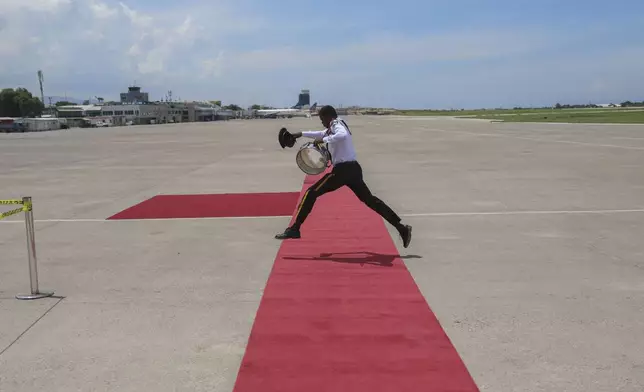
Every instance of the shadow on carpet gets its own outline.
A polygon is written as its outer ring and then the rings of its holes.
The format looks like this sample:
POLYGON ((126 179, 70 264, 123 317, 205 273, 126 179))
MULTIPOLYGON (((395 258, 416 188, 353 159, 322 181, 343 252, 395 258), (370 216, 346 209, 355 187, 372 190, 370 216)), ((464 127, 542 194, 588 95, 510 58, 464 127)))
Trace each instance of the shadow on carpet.
POLYGON ((322 253, 318 256, 284 256, 283 259, 288 260, 305 260, 328 261, 341 263, 358 264, 368 264, 389 267, 393 266, 394 260, 398 258, 403 259, 419 259, 423 256, 415 255, 406 255, 402 256, 397 254, 386 254, 370 252, 344 252, 340 253, 322 253))

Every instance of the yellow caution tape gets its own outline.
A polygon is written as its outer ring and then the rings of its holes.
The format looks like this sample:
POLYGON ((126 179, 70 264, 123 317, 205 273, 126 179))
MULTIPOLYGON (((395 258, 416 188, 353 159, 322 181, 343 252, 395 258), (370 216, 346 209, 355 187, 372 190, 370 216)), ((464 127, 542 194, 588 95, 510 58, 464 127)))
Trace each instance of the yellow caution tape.
POLYGON ((0 220, 10 216, 15 215, 19 213, 24 211, 26 207, 22 207, 24 208, 21 208, 6 212, 0 214, 0 220))
POLYGON ((21 200, 0 200, 0 205, 10 205, 19 204, 23 204, 23 201, 21 200))

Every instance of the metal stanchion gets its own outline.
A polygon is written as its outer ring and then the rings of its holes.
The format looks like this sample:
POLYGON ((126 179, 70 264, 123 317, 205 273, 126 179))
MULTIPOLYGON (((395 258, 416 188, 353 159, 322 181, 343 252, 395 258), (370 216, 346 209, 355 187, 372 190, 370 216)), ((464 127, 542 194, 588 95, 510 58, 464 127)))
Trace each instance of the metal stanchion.
POLYGON ((27 240, 29 263, 29 269, 31 292, 30 294, 17 295, 16 298, 20 300, 30 300, 44 298, 53 296, 54 292, 40 292, 38 286, 37 263, 35 240, 35 228, 34 224, 31 197, 23 197, 23 203, 25 214, 27 240))

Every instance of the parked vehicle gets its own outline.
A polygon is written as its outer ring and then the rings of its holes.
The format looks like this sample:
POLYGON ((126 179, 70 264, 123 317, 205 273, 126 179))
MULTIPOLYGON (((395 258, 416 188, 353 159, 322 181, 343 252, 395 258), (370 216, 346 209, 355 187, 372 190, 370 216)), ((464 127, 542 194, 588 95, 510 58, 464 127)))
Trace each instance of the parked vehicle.
POLYGON ((9 117, 0 117, 0 132, 6 133, 21 132, 26 132, 28 129, 26 124, 20 119, 9 117))

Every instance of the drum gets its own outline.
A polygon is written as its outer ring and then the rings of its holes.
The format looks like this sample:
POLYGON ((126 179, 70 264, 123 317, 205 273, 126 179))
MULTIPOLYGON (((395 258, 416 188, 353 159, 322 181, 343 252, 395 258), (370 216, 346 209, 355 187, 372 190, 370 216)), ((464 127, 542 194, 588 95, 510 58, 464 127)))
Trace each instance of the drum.
POLYGON ((301 146, 296 156, 296 161, 299 168, 305 173, 311 175, 316 175, 321 173, 328 167, 331 160, 330 152, 323 146, 309 142, 301 146))

